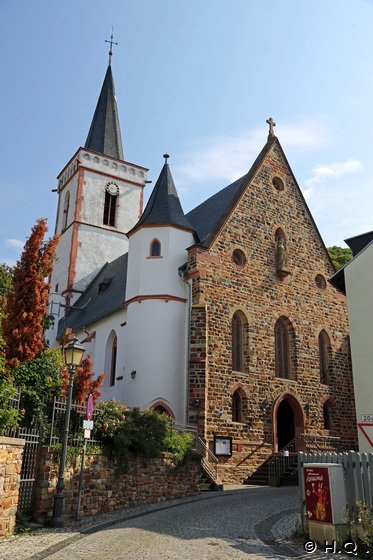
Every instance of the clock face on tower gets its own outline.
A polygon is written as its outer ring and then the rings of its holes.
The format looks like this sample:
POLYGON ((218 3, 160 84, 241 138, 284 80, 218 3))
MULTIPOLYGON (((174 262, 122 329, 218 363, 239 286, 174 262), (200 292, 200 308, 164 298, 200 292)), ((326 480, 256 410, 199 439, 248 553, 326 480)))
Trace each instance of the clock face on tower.
POLYGON ((113 182, 109 182, 106 186, 106 190, 109 194, 113 196, 117 196, 119 193, 119 188, 117 184, 113 182))

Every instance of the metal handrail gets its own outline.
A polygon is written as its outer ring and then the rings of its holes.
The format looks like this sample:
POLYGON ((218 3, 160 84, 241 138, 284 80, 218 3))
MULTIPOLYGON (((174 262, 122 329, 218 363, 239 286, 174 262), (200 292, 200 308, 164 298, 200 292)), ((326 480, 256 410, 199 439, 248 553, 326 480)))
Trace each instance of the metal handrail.
POLYGON ((340 438, 333 436, 327 436, 307 434, 300 434, 283 447, 281 451, 273 456, 269 463, 269 481, 270 483, 274 481, 278 482, 285 473, 295 469, 298 463, 298 451, 337 451, 339 446, 340 438))
POLYGON ((201 462, 203 467, 205 471, 214 483, 218 484, 218 460, 205 443, 198 435, 196 441, 196 449, 197 453, 201 456, 201 462))

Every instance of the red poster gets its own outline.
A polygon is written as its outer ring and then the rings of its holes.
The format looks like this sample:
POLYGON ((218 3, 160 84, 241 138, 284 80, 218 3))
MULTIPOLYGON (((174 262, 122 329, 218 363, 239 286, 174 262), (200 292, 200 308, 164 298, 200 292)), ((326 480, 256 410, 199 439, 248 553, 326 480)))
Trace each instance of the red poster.
POLYGON ((306 513, 309 520, 322 522, 325 523, 333 523, 329 478, 328 468, 322 467, 304 467, 305 499, 306 497, 306 513))

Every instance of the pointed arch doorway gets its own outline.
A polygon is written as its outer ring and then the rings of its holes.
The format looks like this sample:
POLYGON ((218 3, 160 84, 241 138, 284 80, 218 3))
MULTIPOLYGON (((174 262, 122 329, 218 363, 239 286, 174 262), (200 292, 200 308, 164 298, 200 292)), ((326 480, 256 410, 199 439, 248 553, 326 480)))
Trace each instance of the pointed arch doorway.
POLYGON ((292 395, 288 394, 284 394, 277 399, 274 408, 273 416, 274 438, 274 452, 279 452, 293 440, 299 436, 304 432, 304 417, 302 407, 296 398, 292 395))

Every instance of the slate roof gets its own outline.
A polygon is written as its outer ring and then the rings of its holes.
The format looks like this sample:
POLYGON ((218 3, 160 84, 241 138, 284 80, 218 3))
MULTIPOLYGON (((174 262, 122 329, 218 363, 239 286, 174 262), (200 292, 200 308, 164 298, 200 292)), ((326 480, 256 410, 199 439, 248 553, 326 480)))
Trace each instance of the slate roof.
POLYGON ((120 160, 124 159, 117 105, 116 105, 114 82, 110 64, 107 69, 103 84, 90 128, 86 142, 84 147, 91 150, 95 151, 120 160))
POLYGON ((357 255, 359 252, 373 240, 373 231, 371 231, 346 239, 345 242, 350 248, 352 250, 353 256, 357 255))
POLYGON ((201 245, 208 246, 212 241, 232 210, 234 206, 255 174, 266 154, 271 147, 278 139, 274 136, 269 136, 267 142, 261 151, 247 174, 226 187, 186 214, 186 217, 192 225, 198 236, 201 245))
POLYGON ((353 258, 349 261, 334 274, 329 280, 330 283, 340 290, 346 295, 345 275, 345 271, 346 267, 350 265, 355 259, 361 253, 369 246, 373 243, 373 231, 371 231, 346 239, 345 242, 351 249, 353 253, 353 258))
MULTIPOLYGON (((267 153, 278 139, 274 136, 269 136, 266 143, 253 164, 248 173, 209 198, 184 216, 169 166, 166 161, 163 167, 143 214, 139 221, 128 234, 133 233, 140 225, 158 225, 162 224, 175 225, 185 228, 194 232, 198 239, 199 244, 207 248, 211 243, 238 201, 263 161, 267 153)), ((75 305, 77 307, 85 305, 86 309, 82 312, 72 311, 67 315, 63 325, 61 320, 59 327, 59 337, 63 332, 64 328, 69 327, 76 331, 83 326, 91 324, 121 309, 125 298, 125 292, 127 268, 127 253, 114 261, 105 265, 75 305), (109 277, 114 278, 102 293, 98 294, 99 284, 109 277)), ((311 219, 317 232, 317 227, 310 214, 311 219)))
POLYGON ((166 162, 163 167, 144 211, 140 219, 129 234, 143 225, 172 225, 181 227, 190 230, 194 229, 184 214, 170 170, 168 163, 166 162))
POLYGON ((105 264, 73 306, 76 308, 83 308, 83 311, 76 309, 70 309, 65 317, 60 320, 58 327, 58 332, 57 339, 61 338, 66 328, 72 328, 74 332, 79 330, 83 327, 88 326, 122 309, 125 300, 128 258, 128 252, 113 261, 105 264))

